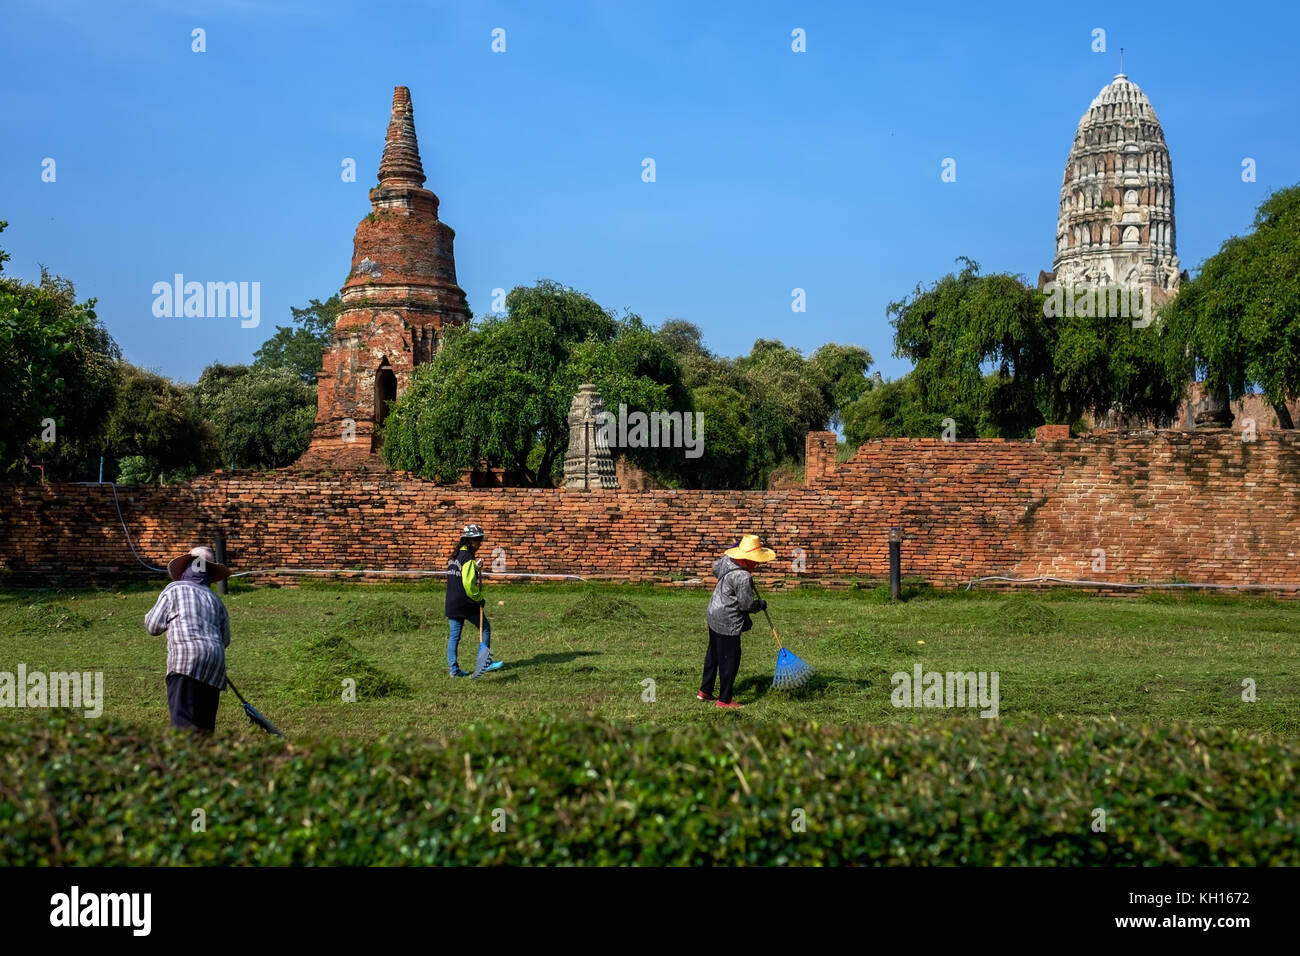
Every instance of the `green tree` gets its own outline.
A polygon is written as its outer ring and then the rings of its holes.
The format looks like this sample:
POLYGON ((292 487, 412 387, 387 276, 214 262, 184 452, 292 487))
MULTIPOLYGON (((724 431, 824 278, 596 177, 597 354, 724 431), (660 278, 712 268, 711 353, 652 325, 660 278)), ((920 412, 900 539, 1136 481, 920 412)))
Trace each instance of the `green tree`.
POLYGON ((274 334, 256 351, 253 367, 260 369, 291 369, 306 384, 314 384, 321 368, 323 351, 329 346, 336 321, 342 309, 341 297, 336 294, 325 301, 311 299, 307 308, 291 307, 292 327, 277 326, 274 334))
POLYGON ((758 339, 747 356, 731 359, 715 355, 705 347, 698 327, 679 318, 662 324, 655 335, 676 355, 694 406, 704 417, 705 450, 702 458, 687 464, 683 477, 691 487, 742 488, 764 487, 774 469, 802 462, 806 432, 838 424, 840 411, 871 386, 864 374, 872 361, 870 354, 860 347, 835 344, 822 345, 810 358, 776 340, 758 339))
POLYGON ((694 390, 692 397, 696 414, 703 417, 704 455, 687 465, 687 477, 691 487, 708 489, 749 488, 753 466, 752 455, 754 439, 748 425, 751 415, 750 403, 743 393, 725 384, 703 385, 694 390))
POLYGON ((118 481, 167 481, 182 480, 205 470, 216 456, 217 444, 212 428, 199 417, 188 388, 152 372, 122 361, 120 368, 119 383, 102 439, 103 453, 119 465, 118 481))
POLYGON ((809 357, 807 365, 818 383, 830 412, 828 424, 833 427, 840 426, 843 409, 871 389, 871 380, 865 375, 874 360, 866 348, 832 343, 820 347, 809 357))
POLYGON ((1043 422, 1074 425, 1084 413, 1118 410, 1130 416, 1157 419, 1173 414, 1186 383, 1175 359, 1179 346, 1175 336, 1160 324, 1135 329, 1130 318, 1052 315, 1049 294, 1028 288, 1019 277, 1003 274, 981 276, 976 262, 960 257, 961 269, 887 307, 895 328, 895 354, 914 360, 907 391, 891 397, 916 401, 907 418, 915 425, 949 417, 955 421, 959 436, 1024 437, 1043 422))
MULTIPOLYGON (((95 299, 77 304, 73 283, 43 271, 38 285, 0 276, 0 406, 7 410, 0 428, 0 473, 36 477, 29 464, 45 463, 50 477, 67 477, 89 453, 107 416, 117 374, 118 348, 95 314, 95 299), (53 420, 53 443, 45 441, 53 420)), ((0 271, 9 256, 0 249, 0 271)), ((0 232, 8 225, 0 220, 0 232)))
POLYGON ((855 447, 868 440, 892 437, 937 437, 943 430, 942 414, 922 410, 916 384, 911 375, 906 375, 898 379, 875 386, 845 407, 842 414, 843 427, 846 443, 855 447))
MULTIPOLYGON (((574 348, 569 375, 575 390, 584 382, 597 383, 606 411, 615 417, 623 405, 630 412, 692 412, 691 397, 683 381, 683 371, 672 350, 636 316, 620 321, 614 336, 607 340, 591 339, 580 343, 574 348)), ((682 448, 637 447, 614 450, 647 470, 662 482, 672 485, 688 484, 694 471, 682 448)), ((562 472, 562 459, 555 461, 557 478, 562 472)), ((704 434, 705 448, 710 436, 704 434)))
POLYGON ((317 409, 315 388, 303 382, 301 375, 292 368, 273 368, 215 363, 205 368, 193 390, 193 404, 198 415, 211 426, 217 438, 217 460, 221 465, 239 468, 275 468, 291 465, 307 448, 317 409))
POLYGON ((407 390, 394 405, 383 427, 384 457, 390 466, 448 482, 481 460, 508 469, 530 485, 549 485, 560 468, 568 440, 567 412, 578 387, 590 377, 601 389, 607 404, 629 399, 649 402, 685 400, 679 371, 634 315, 619 321, 583 293, 544 280, 533 287, 515 287, 506 297, 507 315, 484 318, 472 327, 449 330, 435 359, 417 369, 407 390))
POLYGON ((1300 185, 1273 193, 1258 207, 1251 235, 1229 238, 1215 255, 1204 262, 1198 275, 1182 286, 1177 296, 1159 314, 1176 340, 1186 342, 1188 363, 1206 383, 1208 390, 1234 400, 1258 388, 1272 405, 1282 428, 1295 427, 1285 403, 1300 397, 1300 185))

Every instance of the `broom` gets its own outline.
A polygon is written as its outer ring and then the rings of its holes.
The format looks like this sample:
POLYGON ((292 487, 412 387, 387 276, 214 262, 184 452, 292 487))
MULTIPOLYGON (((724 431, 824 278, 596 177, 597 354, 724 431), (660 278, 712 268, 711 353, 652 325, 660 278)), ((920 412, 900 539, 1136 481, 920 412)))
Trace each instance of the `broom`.
POLYGON ((493 660, 489 647, 482 641, 484 611, 480 605, 479 622, 480 645, 475 669, 470 678, 475 679, 490 671, 500 670, 504 662, 493 660))
POLYGON ((240 693, 227 675, 226 683, 239 699, 247 716, 253 724, 260 727, 266 732, 280 736, 285 736, 271 722, 257 711, 240 693))
POLYGON ((772 684, 773 689, 793 690, 803 686, 811 679, 815 672, 811 666, 784 647, 765 606, 764 613, 779 650, 778 658, 772 684))

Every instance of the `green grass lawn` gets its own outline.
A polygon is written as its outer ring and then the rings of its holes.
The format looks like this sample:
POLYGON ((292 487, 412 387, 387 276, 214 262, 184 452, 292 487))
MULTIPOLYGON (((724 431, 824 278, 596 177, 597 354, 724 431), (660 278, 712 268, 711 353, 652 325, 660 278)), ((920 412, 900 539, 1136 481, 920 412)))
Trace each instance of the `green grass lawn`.
MULTIPOLYGON (((494 652, 507 666, 482 680, 450 679, 445 665, 446 625, 441 584, 381 585, 311 582, 295 588, 233 586, 226 600, 233 621, 227 668, 245 695, 292 739, 323 732, 370 739, 398 730, 445 737, 484 717, 517 720, 523 728, 545 716, 584 716, 656 726, 810 721, 840 725, 906 723, 981 718, 971 710, 894 708, 890 675, 921 663, 926 671, 998 672, 1001 722, 1010 724, 1048 717, 1101 717, 1225 727, 1294 740, 1300 730, 1300 606, 1265 598, 1153 595, 1122 600, 1073 594, 925 593, 891 604, 874 591, 803 589, 769 594, 772 614, 788 646, 818 670, 812 685, 794 695, 769 689, 777 651, 761 614, 745 638, 737 696, 746 709, 728 714, 695 699, 707 636, 703 621, 708 589, 546 584, 488 586, 494 652), (397 694, 366 699, 376 673, 396 679, 397 694), (356 671, 359 701, 344 703, 339 678, 356 671), (1241 699, 1244 679, 1255 681, 1256 702, 1241 699)), ((0 671, 104 671, 106 715, 146 725, 166 726, 165 639, 146 634, 142 620, 160 588, 144 585, 120 590, 0 592, 0 671)), ((217 735, 251 733, 233 695, 222 696, 217 735)), ((471 668, 478 641, 472 632, 461 641, 461 666, 471 668)), ((11 710, 4 716, 35 720, 36 711, 11 710)))

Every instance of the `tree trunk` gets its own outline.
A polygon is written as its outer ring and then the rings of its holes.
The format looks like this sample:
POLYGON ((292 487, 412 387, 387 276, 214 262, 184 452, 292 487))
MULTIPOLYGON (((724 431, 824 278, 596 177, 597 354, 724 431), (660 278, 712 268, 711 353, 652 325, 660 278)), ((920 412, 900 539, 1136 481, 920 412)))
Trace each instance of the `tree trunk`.
POLYGON ((559 450, 559 441, 552 441, 547 443, 546 450, 539 465, 537 476, 539 486, 544 479, 548 488, 552 483, 552 469, 559 450))
POLYGON ((1283 429, 1294 429, 1294 424, 1287 405, 1283 402, 1273 402, 1272 404, 1278 419, 1279 427, 1283 429))

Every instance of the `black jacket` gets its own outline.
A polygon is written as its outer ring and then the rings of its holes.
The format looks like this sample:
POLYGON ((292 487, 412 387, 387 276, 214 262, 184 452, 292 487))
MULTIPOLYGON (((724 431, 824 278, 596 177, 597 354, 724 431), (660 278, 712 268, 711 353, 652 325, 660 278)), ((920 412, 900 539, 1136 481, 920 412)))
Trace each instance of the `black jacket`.
POLYGON ((445 616, 450 619, 472 619, 477 626, 480 608, 486 606, 479 580, 477 563, 469 550, 462 547, 448 564, 445 609, 445 616))

